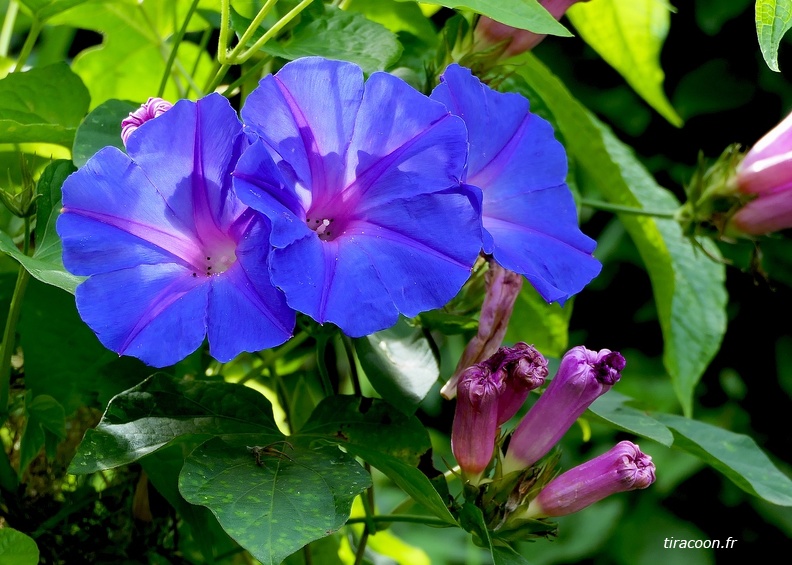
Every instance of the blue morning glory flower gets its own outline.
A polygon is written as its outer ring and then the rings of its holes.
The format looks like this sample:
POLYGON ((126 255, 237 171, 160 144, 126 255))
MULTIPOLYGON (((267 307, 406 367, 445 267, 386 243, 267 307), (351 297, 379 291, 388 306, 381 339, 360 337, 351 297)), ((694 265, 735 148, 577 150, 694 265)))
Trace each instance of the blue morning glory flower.
POLYGON ((374 72, 365 84, 362 70, 354 64, 307 57, 285 65, 276 75, 265 77, 247 99, 240 114, 256 141, 243 153, 234 172, 234 186, 242 201, 265 214, 272 223, 270 270, 273 283, 284 292, 289 305, 322 323, 331 321, 351 336, 362 336, 394 325, 400 313, 409 316, 445 305, 465 283, 481 246, 480 216, 472 203, 472 194, 459 185, 467 150, 465 124, 439 103, 429 99, 392 75, 374 72))
POLYGON ((212 94, 196 102, 181 101, 160 116, 145 123, 127 139, 127 155, 112 146, 101 150, 63 184, 63 212, 56 225, 63 242, 63 263, 73 274, 89 276, 76 290, 78 312, 106 347, 121 354, 136 356, 155 367, 173 364, 197 349, 207 335, 212 356, 226 362, 242 351, 254 351, 281 344, 291 336, 296 315, 286 304, 283 294, 271 285, 267 271, 269 220, 241 203, 233 193, 231 171, 248 141, 234 110, 222 96, 212 94))
POLYGON ((552 127, 547 121, 529 112, 529 101, 517 93, 498 93, 482 83, 467 69, 453 63, 444 71, 440 84, 432 93, 430 97, 443 103, 453 114, 463 118, 468 129, 470 148, 464 183, 482 190, 483 252, 492 255, 501 266, 525 276, 546 301, 563 303, 582 288, 600 272, 601 264, 591 256, 596 244, 579 230, 574 199, 565 181, 567 170, 566 154, 562 146, 554 137, 552 127))

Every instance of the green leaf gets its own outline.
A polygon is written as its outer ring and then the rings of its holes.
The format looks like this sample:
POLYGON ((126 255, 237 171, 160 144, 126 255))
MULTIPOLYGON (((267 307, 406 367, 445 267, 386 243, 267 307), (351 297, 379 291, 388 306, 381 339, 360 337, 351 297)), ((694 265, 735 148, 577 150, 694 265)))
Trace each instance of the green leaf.
MULTIPOLYGON (((53 446, 66 437, 65 420, 65 412, 63 406, 52 397, 48 395, 38 395, 25 407, 26 415, 26 423, 20 447, 19 479, 31 462, 35 459, 42 447, 46 445, 53 446)), ((48 455, 53 455, 52 450, 48 449, 48 455)))
POLYGON ((85 474, 130 463, 177 440, 198 442, 216 435, 239 433, 269 434, 277 438, 282 437, 273 420, 271 406, 264 396, 250 388, 232 383, 197 381, 175 381, 167 375, 155 374, 135 387, 116 396, 111 402, 97 427, 87 431, 70 466, 70 473, 85 474))
MULTIPOLYGON (((664 364, 671 377, 677 395, 686 414, 691 413, 693 390, 718 348, 725 332, 727 295, 724 287, 725 271, 723 264, 707 256, 719 257, 718 249, 708 241, 702 242, 708 253, 699 250, 685 237, 679 224, 674 221, 622 213, 619 218, 635 243, 650 277, 664 340, 664 364)), ((626 146, 574 99, 558 79, 531 54, 525 54, 517 71, 528 83, 513 83, 530 98, 540 97, 550 113, 549 118, 560 130, 571 158, 575 161, 577 174, 611 203, 655 211, 673 211, 680 205, 671 193, 659 186, 626 146)))
POLYGON ((5 565, 37 565, 39 562, 39 551, 34 540, 23 533, 9 527, 4 527, 0 529, 0 561, 5 565))
MULTIPOLYGON (((315 56, 348 61, 358 64, 367 74, 387 68, 399 59, 402 48, 395 35, 385 27, 368 19, 359 13, 351 13, 328 6, 324 15, 296 28, 291 37, 283 43, 271 41, 263 46, 262 50, 271 55, 290 60, 310 56, 315 56)), ((249 22, 240 17, 236 26, 239 33, 243 32, 249 22)), ((254 40, 263 35, 264 31, 260 29, 255 36, 254 40)))
POLYGON ((415 501, 423 506, 435 516, 445 521, 452 526, 456 526, 456 521, 449 511, 446 503, 427 477, 416 467, 408 465, 395 457, 361 445, 349 445, 344 447, 352 454, 359 457, 377 469, 389 478, 415 501))
POLYGON ((521 341, 525 341, 533 345, 546 356, 555 357, 561 357, 568 347, 568 339, 569 321, 572 315, 574 299, 568 301, 563 308, 556 303, 548 304, 530 284, 524 284, 517 298, 504 341, 515 343, 521 341))
MULTIPOLYGON (((141 103, 157 93, 171 47, 165 40, 175 32, 176 26, 181 25, 189 0, 159 0, 155 2, 109 2, 82 4, 52 18, 49 23, 53 25, 66 25, 81 29, 89 29, 103 34, 103 44, 85 49, 74 58, 72 68, 83 80, 91 95, 92 109, 108 99, 124 99, 141 103)), ((212 62, 208 54, 192 42, 184 40, 180 45, 176 61, 162 97, 173 102, 182 97, 191 80, 200 90, 208 81, 212 70, 212 62), (189 72, 197 62, 196 73, 189 72)), ((195 17, 190 22, 207 26, 202 18, 195 17)), ((194 87, 187 97, 194 99, 200 95, 194 87)))
POLYGON ((493 558, 494 565, 530 565, 529 561, 519 554, 510 546, 493 546, 491 550, 493 558))
POLYGON ((42 174, 37 184, 36 243, 36 248, 32 256, 25 255, 7 234, 0 232, 0 250, 17 260, 33 277, 45 283, 62 289, 73 294, 76 287, 83 279, 66 271, 62 262, 62 248, 61 241, 54 227, 60 212, 61 187, 65 179, 76 170, 69 160, 58 160, 49 164, 42 174))
POLYGON ((75 6, 85 2, 88 0, 21 0, 21 3, 28 7, 38 20, 45 21, 51 17, 67 10, 75 6))
POLYGON ((321 437, 345 447, 349 445, 360 445, 397 458, 412 466, 416 466, 421 456, 431 448, 429 437, 424 427, 416 417, 403 414, 384 401, 345 395, 339 395, 326 398, 319 404, 301 430, 298 436, 313 438, 321 437))
POLYGON ((767 456, 749 436, 734 433, 712 425, 675 415, 657 413, 656 418, 674 432, 674 446, 684 450, 700 458, 722 473, 745 492, 781 506, 792 506, 792 480, 776 468, 767 456))
POLYGON ((402 1, 419 1, 424 4, 439 5, 454 9, 467 9, 489 17, 497 21, 516 28, 529 30, 538 34, 545 34, 568 37, 573 35, 541 6, 537 0, 464 0, 460 1, 438 0, 398 0, 402 1))
POLYGON ((0 80, 0 138, 5 143, 47 142, 71 147, 77 127, 87 112, 90 102, 89 93, 79 76, 73 72, 66 63, 58 63, 53 65, 37 68, 21 73, 12 73, 0 80))
POLYGON ((179 479, 179 489, 188 502, 209 507, 228 534, 249 551, 257 559, 266 564, 276 564, 311 541, 327 536, 342 527, 348 519, 353 499, 370 485, 370 477, 354 459, 334 446, 312 445, 290 437, 290 444, 281 444, 284 454, 262 455, 258 463, 247 447, 265 447, 274 436, 233 436, 228 442, 216 437, 196 448, 186 461, 179 479))
POLYGON ((25 385, 36 395, 47 394, 57 399, 64 407, 66 414, 70 414, 82 406, 103 407, 110 397, 140 382, 152 370, 137 359, 121 357, 102 346, 92 331, 82 322, 76 309, 74 297, 60 289, 32 279, 28 285, 18 327, 20 343, 25 354, 25 385))
POLYGON ((579 3, 569 9, 567 15, 583 39, 606 61, 619 72, 636 92, 671 123, 678 127, 682 125, 682 120, 671 105, 663 91, 664 74, 660 65, 660 53, 669 28, 670 19, 669 6, 665 0, 634 0, 627 2, 616 0, 599 0, 591 3, 579 3))
POLYGON ((631 398, 612 390, 600 397, 588 409, 599 418, 620 429, 658 442, 667 446, 671 446, 673 442, 673 435, 667 428, 647 413, 627 405, 631 398))
POLYGON ((792 0, 756 0, 755 16, 757 35, 761 52, 768 67, 773 71, 780 72, 778 64, 778 50, 780 42, 792 25, 792 0))
POLYGON ((412 414, 439 378, 439 363, 429 342, 421 328, 414 328, 401 319, 396 325, 391 328, 355 340, 355 347, 361 366, 372 385, 383 398, 407 414, 412 414))
POLYGON ((79 168, 83 166, 91 156, 101 149, 107 146, 113 146, 123 151, 125 150, 121 137, 121 121, 140 106, 133 102, 111 99, 101 104, 88 114, 77 130, 72 151, 74 164, 79 168))

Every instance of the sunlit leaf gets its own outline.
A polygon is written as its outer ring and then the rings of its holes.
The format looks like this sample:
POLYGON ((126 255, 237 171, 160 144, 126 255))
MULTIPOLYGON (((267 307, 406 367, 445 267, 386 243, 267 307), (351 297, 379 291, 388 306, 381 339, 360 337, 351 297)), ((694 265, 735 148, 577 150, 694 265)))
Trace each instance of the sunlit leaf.
POLYGON ((73 162, 78 168, 83 166, 91 156, 104 147, 112 145, 124 151, 124 147, 121 137, 121 122, 131 112, 138 108, 139 104, 126 101, 111 99, 101 104, 88 114, 77 129, 73 147, 73 162))
POLYGON ((616 0, 598 0, 594 2, 578 3, 570 8, 567 15, 582 38, 625 78, 628 83, 654 108, 670 122, 681 127, 682 121, 668 100, 663 90, 664 73, 660 65, 660 53, 669 28, 670 16, 668 3, 664 0, 634 0, 627 2, 616 0))
POLYGON ((33 14, 41 21, 45 21, 51 17, 87 1, 88 0, 20 0, 22 4, 28 7, 33 14))
MULTIPOLYGON (((696 248, 684 235, 678 223, 673 220, 626 214, 621 214, 620 219, 638 248, 651 281, 664 341, 663 363, 671 377, 678 398, 687 414, 691 413, 693 390, 721 343, 726 327, 725 309, 727 296, 724 286, 725 272, 723 264, 712 258, 718 256, 718 249, 709 242, 703 242, 708 253, 696 248)), ((571 159, 575 161, 578 177, 589 183, 609 202, 654 211, 674 211, 680 204, 670 192, 659 186, 634 155, 609 129, 594 118, 536 58, 529 54, 523 56, 517 72, 526 82, 515 81, 515 88, 521 88, 529 98, 539 97, 551 115, 547 116, 561 132, 571 159)))
POLYGON ((666 427, 650 415, 627 404, 630 398, 612 390, 600 397, 588 409, 603 420, 618 428, 635 434, 639 436, 648 438, 670 447, 673 442, 673 435, 666 427))
POLYGON ((706 423, 670 414, 658 414, 654 416, 674 432, 674 446, 694 454, 722 473, 739 487, 750 494, 781 506, 792 506, 792 480, 779 470, 750 437, 732 432, 706 423))
POLYGON ((463 0, 459 1, 447 0, 398 0, 402 1, 416 1, 424 4, 437 5, 455 9, 467 9, 489 17, 497 21, 516 28, 529 30, 536 33, 560 36, 572 36, 570 32, 544 9, 537 0, 463 0))
POLYGON ((778 50, 780 42, 792 25, 792 0, 756 0, 755 17, 757 34, 760 48, 765 61, 769 68, 776 72, 780 72, 778 64, 778 50))
POLYGON ((5 565, 37 565, 39 562, 39 551, 35 541, 27 535, 12 528, 6 526, 0 529, 0 561, 5 565))
POLYGON ((420 328, 413 328, 402 320, 391 328, 355 340, 355 348, 361 365, 372 385, 383 398, 405 413, 413 413, 439 377, 439 364, 428 340, 420 328))
POLYGON ((58 63, 44 67, 36 68, 20 73, 13 73, 0 80, 0 139, 5 143, 45 142, 71 146, 77 127, 87 112, 90 101, 89 93, 79 76, 73 72, 66 63, 58 63))

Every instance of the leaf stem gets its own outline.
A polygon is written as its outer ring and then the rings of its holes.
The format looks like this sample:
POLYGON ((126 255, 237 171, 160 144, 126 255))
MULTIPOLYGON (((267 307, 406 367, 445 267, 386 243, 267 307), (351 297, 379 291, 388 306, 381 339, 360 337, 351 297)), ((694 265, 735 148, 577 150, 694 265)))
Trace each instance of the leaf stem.
POLYGON ((267 0, 247 28, 240 38, 238 43, 230 53, 224 54, 225 59, 220 62, 234 63, 237 62, 237 57, 245 48, 245 46, 255 33, 263 21, 270 12, 277 2, 277 0, 267 0))
POLYGON ((190 21, 196 10, 200 0, 193 0, 188 10, 187 14, 181 27, 173 39, 173 43, 158 90, 157 93, 157 97, 162 97, 166 87, 167 81, 176 58, 179 47, 188 27, 190 21))
POLYGON ((346 524, 366 523, 369 520, 375 523, 387 523, 396 522, 417 523, 431 526, 448 527, 452 526, 446 521, 432 517, 419 515, 399 514, 391 514, 389 515, 380 515, 368 517, 354 518, 350 518, 346 524))
POLYGON ((20 72, 23 68, 34 46, 40 32, 43 26, 43 24, 34 16, 31 23, 31 27, 24 43, 13 72, 20 72))
POLYGON ((9 2, 3 23, 2 30, 0 30, 0 57, 7 57, 9 50, 11 37, 17 14, 19 10, 19 5, 17 0, 9 0, 9 2))
POLYGON ((237 79, 229 85, 223 93, 223 96, 228 97, 232 96, 236 88, 237 88, 243 84, 254 75, 260 71, 262 67, 268 63, 273 59, 269 56, 266 56, 254 64, 237 79))
MULTIPOLYGON (((238 62, 243 62, 248 59, 273 37, 277 35, 280 31, 285 26, 305 9, 314 0, 302 0, 298 5, 285 15, 268 30, 247 50, 242 53, 238 58, 238 62)), ((241 40, 238 46, 245 44, 241 40)))
POLYGON ((342 333, 341 337, 344 347, 350 369, 350 376, 356 397, 362 397, 362 390, 361 386, 355 358, 354 347, 350 338, 342 333))
POLYGON ((616 213, 623 213, 669 219, 675 219, 677 211, 654 211, 641 208, 608 203, 609 202, 587 199, 580 199, 580 205, 587 206, 596 209, 616 213))

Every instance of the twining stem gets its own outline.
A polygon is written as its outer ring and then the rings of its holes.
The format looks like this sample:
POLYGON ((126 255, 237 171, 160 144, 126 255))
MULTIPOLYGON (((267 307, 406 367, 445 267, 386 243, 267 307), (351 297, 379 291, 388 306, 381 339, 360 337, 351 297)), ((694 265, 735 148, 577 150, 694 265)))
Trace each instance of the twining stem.
POLYGON ((580 204, 586 206, 596 209, 606 211, 617 213, 623 213, 669 219, 675 219, 677 211, 655 211, 621 205, 613 204, 607 202, 587 199, 580 199, 580 204))
POLYGON ((19 9, 19 5, 17 0, 9 0, 6 13, 0 33, 0 57, 7 57, 9 52, 10 42, 15 22, 19 9))
POLYGON ((8 413, 8 408, 10 389, 10 365, 15 343, 16 328, 21 310, 22 302, 30 276, 26 269, 20 264, 17 279, 7 317, 2 342, 0 346, 0 421, 4 421, 5 417, 8 413))
MULTIPOLYGON (((218 58, 221 63, 233 63, 237 62, 237 58, 244 49, 246 44, 251 40, 255 33, 277 2, 277 0, 268 0, 254 18, 240 38, 238 43, 230 53, 224 52, 222 53, 218 52, 218 58)), ((239 62, 245 62, 241 60, 239 62)))
POLYGON ((419 515, 399 514, 392 514, 388 515, 378 515, 367 517, 355 518, 351 518, 347 521, 347 525, 359 523, 365 523, 369 521, 376 523, 389 523, 396 522, 417 523, 431 526, 450 527, 448 522, 437 518, 419 515))
POLYGON ((164 93, 169 76, 178 52, 179 47, 192 17, 197 8, 198 4, 200 0, 193 0, 188 10, 187 14, 181 27, 173 39, 173 43, 158 90, 157 97, 162 97, 164 93))
MULTIPOLYGON (((357 548, 354 565, 358 565, 362 564, 368 539, 372 532, 376 532, 376 527, 373 520, 374 514, 374 488, 373 484, 366 491, 365 496, 361 497, 365 515, 364 521, 365 525, 357 548)), ((366 470, 370 475, 371 469, 370 464, 366 462, 364 464, 366 470)))
POLYGON ((228 97, 233 96, 235 90, 243 84, 253 76, 259 73, 262 67, 263 67, 273 59, 267 56, 258 61, 247 70, 236 80, 229 85, 222 94, 223 96, 228 97))
MULTIPOLYGON (((285 15, 268 30, 247 50, 242 53, 239 57, 239 62, 243 62, 247 60, 272 38, 278 34, 283 27, 284 27, 308 6, 314 0, 302 0, 298 5, 285 15)), ((244 42, 240 41, 237 47, 244 46, 244 42)))
POLYGON ((43 27, 43 24, 34 16, 31 23, 31 27, 24 43, 13 72, 20 72, 23 68, 28 58, 43 27))
POLYGON ((350 376, 356 397, 362 397, 362 392, 354 351, 354 346, 350 338, 343 334, 341 336, 350 369, 350 376))

